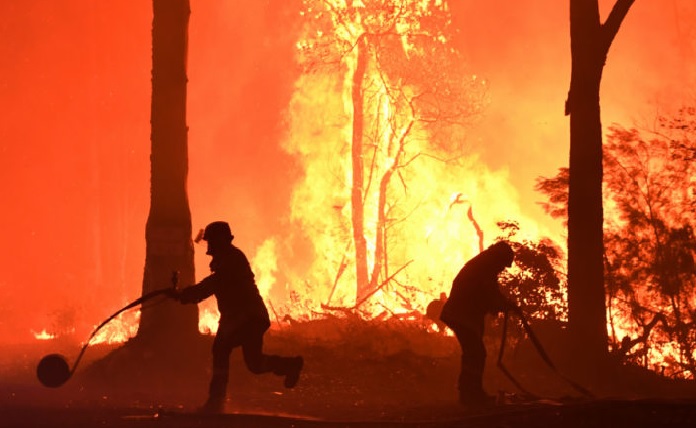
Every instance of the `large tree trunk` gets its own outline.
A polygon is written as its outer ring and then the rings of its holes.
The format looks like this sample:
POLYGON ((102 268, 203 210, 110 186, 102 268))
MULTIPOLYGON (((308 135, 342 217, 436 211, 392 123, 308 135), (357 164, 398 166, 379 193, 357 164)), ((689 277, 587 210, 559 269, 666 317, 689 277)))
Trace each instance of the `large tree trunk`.
MULTIPOLYGON (((173 271, 178 271, 180 280, 184 286, 195 282, 191 219, 187 193, 188 158, 186 112, 187 77, 186 68, 188 23, 190 12, 189 0, 153 0, 152 62, 151 147, 151 182, 150 209, 146 227, 146 257, 142 290, 144 294, 170 285, 173 271)), ((151 306, 145 305, 142 310, 138 336, 147 339, 179 340, 183 337, 191 337, 198 334, 198 311, 195 305, 182 305, 169 300, 163 303, 151 306)))
POLYGON ((572 65, 571 83, 565 113, 570 115, 570 140, 568 222, 568 284, 569 330, 588 362, 603 360, 607 354, 607 335, 603 264, 602 149, 602 131, 599 96, 602 73, 609 47, 633 0, 618 0, 606 22, 601 25, 597 0, 570 0, 571 45, 572 65))

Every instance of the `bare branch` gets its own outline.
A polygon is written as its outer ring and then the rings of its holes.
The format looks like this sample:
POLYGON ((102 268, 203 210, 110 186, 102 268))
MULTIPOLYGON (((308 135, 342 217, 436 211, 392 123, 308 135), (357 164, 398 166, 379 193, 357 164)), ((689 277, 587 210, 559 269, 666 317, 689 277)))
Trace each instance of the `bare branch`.
POLYGON ((392 275, 387 278, 378 286, 376 288, 365 295, 358 301, 354 307, 357 308, 367 301, 370 297, 380 290, 386 285, 399 273, 411 264, 414 260, 410 260, 395 271, 392 275))

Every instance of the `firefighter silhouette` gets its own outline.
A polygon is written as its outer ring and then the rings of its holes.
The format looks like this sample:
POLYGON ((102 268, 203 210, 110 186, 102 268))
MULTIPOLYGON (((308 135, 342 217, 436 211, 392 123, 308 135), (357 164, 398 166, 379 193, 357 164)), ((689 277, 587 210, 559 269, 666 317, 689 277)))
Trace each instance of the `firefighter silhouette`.
POLYGON ((220 315, 218 330, 212 346, 212 376, 209 387, 209 396, 200 411, 208 413, 218 413, 223 411, 229 375, 229 357, 234 348, 241 346, 246 367, 253 373, 260 374, 269 372, 284 377, 284 386, 291 389, 297 384, 303 365, 302 356, 286 357, 263 354, 263 335, 271 325, 267 309, 258 291, 250 265, 244 253, 232 244, 233 236, 227 222, 217 221, 208 225, 195 241, 202 239, 207 242, 207 255, 212 257, 210 264, 211 274, 197 284, 175 292, 173 297, 182 303, 195 304, 215 294, 220 315))
POLYGON ((514 256, 514 252, 508 243, 501 241, 494 244, 467 262, 455 277, 449 297, 443 306, 440 318, 454 333, 461 347, 461 369, 458 380, 459 398, 461 403, 468 406, 478 406, 492 404, 494 399, 486 394, 483 388, 483 374, 486 357, 486 351, 483 339, 485 315, 498 313, 515 306, 501 293, 497 276, 506 268, 511 266, 514 256))

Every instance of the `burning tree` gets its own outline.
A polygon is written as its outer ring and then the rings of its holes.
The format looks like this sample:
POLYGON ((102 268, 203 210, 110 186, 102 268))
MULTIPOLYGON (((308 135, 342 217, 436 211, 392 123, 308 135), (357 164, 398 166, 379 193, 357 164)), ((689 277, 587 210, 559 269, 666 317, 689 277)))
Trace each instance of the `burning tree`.
MULTIPOLYGON (((420 161, 447 163, 456 168, 454 161, 463 155, 463 127, 481 108, 484 85, 465 71, 462 58, 448 42, 449 14, 446 1, 382 0, 362 1, 306 0, 303 15, 306 21, 306 34, 298 45, 307 80, 315 80, 309 85, 340 85, 344 106, 334 106, 344 111, 346 147, 338 156, 349 155, 349 163, 344 164, 350 198, 335 205, 337 211, 350 210, 349 221, 342 221, 335 231, 338 242, 345 242, 328 301, 332 298, 337 285, 350 264, 354 264, 356 289, 354 297, 356 307, 402 275, 413 259, 390 256, 390 249, 399 244, 395 241, 407 239, 404 225, 428 195, 418 194, 409 187, 417 177, 408 170, 420 161), (328 76, 340 78, 331 84, 325 80, 328 76)), ((408 299, 402 296, 405 304, 409 306, 408 299)))
MULTIPOLYGON (((695 195, 693 178, 696 174, 693 164, 696 151, 696 109, 681 109, 675 117, 659 117, 657 129, 649 132, 612 125, 604 150, 604 205, 607 212, 604 235, 604 267, 607 280, 607 300, 613 352, 618 357, 652 369, 659 369, 669 376, 693 378, 696 367, 696 302, 693 297, 696 290, 694 254, 696 250, 696 237, 693 232, 696 222, 694 214, 695 195)), ((545 208, 552 216, 565 217, 564 202, 567 196, 568 170, 563 168, 555 178, 539 180, 538 189, 547 194, 551 201, 545 208)))
MULTIPOLYGON (((693 165, 696 133, 695 110, 691 108, 680 112, 675 119, 660 118, 658 132, 651 138, 646 140, 640 132, 615 126, 610 129, 605 165, 607 177, 606 185, 618 214, 613 218, 606 236, 608 281, 611 309, 630 316, 631 324, 624 333, 629 340, 623 342, 622 354, 642 354, 641 363, 646 366, 659 361, 670 375, 693 377, 696 372, 696 281, 694 257, 696 239, 693 230, 696 226, 694 185, 693 178, 696 172, 693 165)), ((614 342, 618 345, 619 340, 614 330, 614 342)), ((619 324, 620 318, 611 324, 619 324)))

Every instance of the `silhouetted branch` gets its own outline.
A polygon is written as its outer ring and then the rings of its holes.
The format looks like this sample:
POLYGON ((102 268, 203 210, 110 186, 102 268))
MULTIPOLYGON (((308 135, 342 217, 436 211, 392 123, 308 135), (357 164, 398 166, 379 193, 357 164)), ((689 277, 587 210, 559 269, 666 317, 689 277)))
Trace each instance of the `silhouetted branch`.
POLYGON ((652 330, 660 321, 666 329, 669 330, 669 325, 664 314, 660 313, 655 313, 653 319, 643 327, 643 331, 641 335, 633 339, 629 339, 628 336, 624 337, 617 352, 618 356, 622 359, 635 345, 642 343, 647 343, 648 338, 652 330))
POLYGON ((630 8, 635 0, 617 0, 612 9, 606 21, 602 26, 605 46, 604 47, 604 53, 606 54, 616 35, 622 22, 625 18, 630 8))
POLYGON ((467 212, 467 216, 476 230, 479 241, 479 251, 482 252, 484 251, 484 238, 483 231, 476 220, 473 215, 473 208, 470 202, 469 208, 467 212))
POLYGON ((378 286, 373 290, 368 293, 361 298, 356 304, 353 308, 357 308, 363 304, 368 299, 378 291, 380 290, 388 283, 399 273, 407 267, 414 260, 410 260, 398 269, 391 275, 387 278, 378 286))

